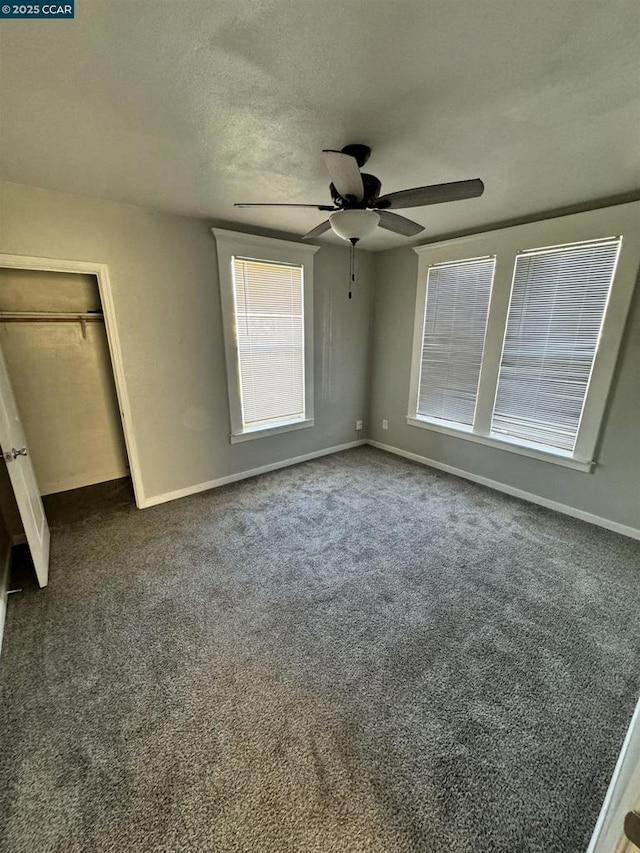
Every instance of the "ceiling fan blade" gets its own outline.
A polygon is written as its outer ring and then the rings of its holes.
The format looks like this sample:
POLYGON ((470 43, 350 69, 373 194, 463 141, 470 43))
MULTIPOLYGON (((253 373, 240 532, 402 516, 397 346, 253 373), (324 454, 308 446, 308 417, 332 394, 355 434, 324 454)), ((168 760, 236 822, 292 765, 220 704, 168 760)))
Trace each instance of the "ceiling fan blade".
POLYGON ((337 191, 342 198, 352 197, 360 202, 364 196, 364 187, 357 161, 354 156, 333 150, 322 150, 326 167, 332 182, 337 191))
POLYGON ((407 218, 385 210, 377 211, 380 217, 379 226, 384 229, 407 236, 414 236, 424 230, 424 227, 413 221, 407 218))
POLYGON ((235 203, 234 206, 240 208, 267 207, 285 207, 306 208, 310 208, 323 211, 335 211, 340 209, 332 205, 296 204, 298 203, 235 203))
POLYGON ((383 209, 392 208, 397 209, 435 204, 478 197, 484 193, 484 183, 479 179, 469 180, 432 185, 424 187, 414 188, 385 195, 377 200, 376 207, 383 209))
POLYGON ((307 233, 301 238, 304 240, 313 238, 322 234, 331 229, 331 224, 329 220, 326 220, 320 224, 307 233))

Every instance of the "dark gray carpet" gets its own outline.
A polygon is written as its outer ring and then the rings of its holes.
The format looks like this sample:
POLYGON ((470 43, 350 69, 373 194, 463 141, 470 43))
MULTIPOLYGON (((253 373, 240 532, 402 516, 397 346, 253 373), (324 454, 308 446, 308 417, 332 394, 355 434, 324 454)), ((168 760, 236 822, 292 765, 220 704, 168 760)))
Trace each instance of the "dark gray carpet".
POLYGON ((11 600, 0 672, 0 848, 7 853, 126 853, 334 851, 357 853, 526 851, 584 853, 638 695, 639 544, 369 448, 361 448, 141 512, 122 499, 106 510, 88 502, 80 519, 70 523, 60 510, 54 524, 51 585, 46 592, 28 591, 11 600))

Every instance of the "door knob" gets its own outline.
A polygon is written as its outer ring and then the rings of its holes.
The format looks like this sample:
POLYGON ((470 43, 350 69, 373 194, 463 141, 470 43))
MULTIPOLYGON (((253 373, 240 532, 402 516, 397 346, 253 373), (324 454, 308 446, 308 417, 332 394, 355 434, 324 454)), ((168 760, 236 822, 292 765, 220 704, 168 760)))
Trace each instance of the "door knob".
POLYGON ((626 816, 624 823, 624 829, 626 837, 633 844, 638 847, 640 847, 640 813, 633 811, 629 811, 626 816))
POLYGON ((19 456, 24 456, 25 458, 28 454, 28 451, 26 447, 19 448, 21 449, 12 448, 11 454, 6 454, 7 458, 11 455, 12 458, 15 459, 19 456))

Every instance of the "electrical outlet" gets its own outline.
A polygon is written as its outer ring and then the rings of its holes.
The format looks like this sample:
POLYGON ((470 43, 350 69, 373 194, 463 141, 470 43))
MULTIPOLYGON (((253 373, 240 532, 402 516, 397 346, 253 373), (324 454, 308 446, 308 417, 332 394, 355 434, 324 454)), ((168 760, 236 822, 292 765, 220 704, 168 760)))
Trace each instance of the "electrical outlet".
POLYGON ((363 420, 357 420, 356 423, 356 431, 361 431, 363 428, 363 420))
POLYGON ((388 428, 388 421, 387 419, 383 419, 382 422, 382 428, 383 430, 387 430, 388 428))

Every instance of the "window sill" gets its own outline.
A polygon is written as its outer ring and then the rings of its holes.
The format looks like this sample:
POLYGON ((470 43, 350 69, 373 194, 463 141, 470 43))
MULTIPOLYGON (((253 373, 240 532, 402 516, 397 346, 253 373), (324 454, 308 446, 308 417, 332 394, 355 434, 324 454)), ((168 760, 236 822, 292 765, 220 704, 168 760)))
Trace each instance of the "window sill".
POLYGON ((280 423, 272 426, 258 427, 246 430, 240 433, 232 433, 229 440, 232 444, 260 438, 314 426, 314 418, 299 420, 280 423))
POLYGON ((445 423, 420 417, 408 416, 406 421, 409 425, 433 431, 465 440, 471 441, 497 449, 522 455, 531 458, 585 472, 591 472, 594 463, 589 460, 580 460, 561 451, 556 452, 539 449, 535 446, 517 442, 513 440, 491 436, 480 435, 463 426, 450 426, 445 423))

